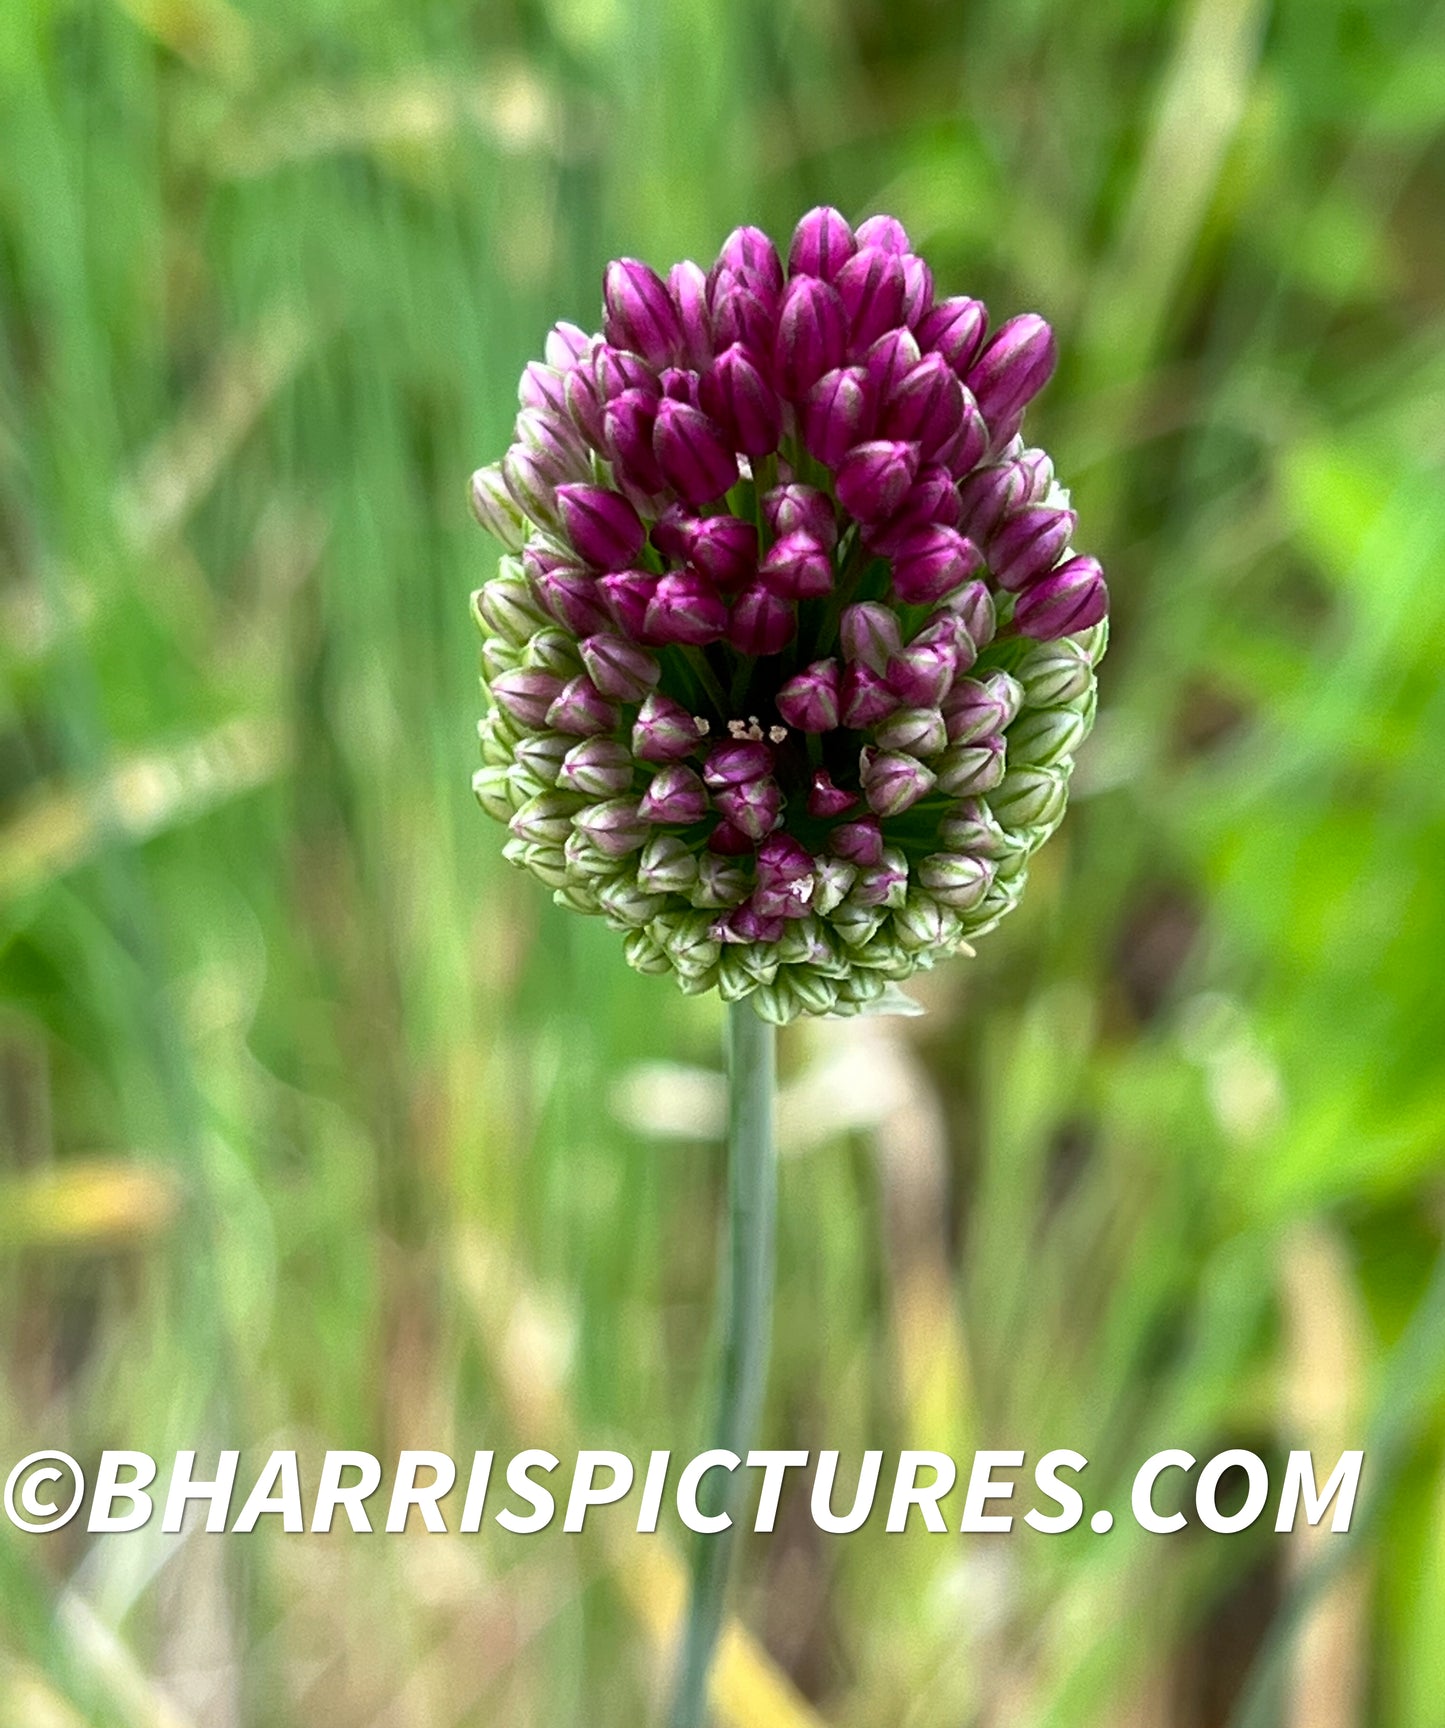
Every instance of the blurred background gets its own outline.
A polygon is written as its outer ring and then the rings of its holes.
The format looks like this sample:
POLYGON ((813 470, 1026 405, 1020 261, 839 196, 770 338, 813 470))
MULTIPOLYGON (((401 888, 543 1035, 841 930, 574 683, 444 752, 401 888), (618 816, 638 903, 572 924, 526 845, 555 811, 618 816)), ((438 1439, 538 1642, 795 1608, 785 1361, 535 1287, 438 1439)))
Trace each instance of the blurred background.
MULTIPOLYGON (((479 701, 468 595, 496 565, 465 507, 467 475, 506 446, 519 371, 559 316, 595 327, 606 259, 707 257, 740 221, 784 235, 813 202, 900 215, 946 290, 1052 318, 1066 358, 1029 425, 1056 457, 1116 596, 1098 729, 1021 911, 927 987, 927 1018, 797 1026, 785 1033, 780 1301, 766 1444, 861 1448, 1077 1447, 1091 1501, 1123 1511, 1134 1466, 1155 1449, 1369 1449, 1354 1535, 1144 1537, 1122 1516, 1109 1537, 820 1537, 794 1493, 772 1538, 747 1542, 718 1720, 731 1728, 1438 1728, 1445 1719, 1445 888, 1445 8, 1380 0, 801 0, 8 0, 0 24, 0 1452, 245 1446, 241 1482, 271 1447, 348 1448, 699 1448, 705 1414, 721 1180, 719 1007, 627 971, 614 936, 508 870, 469 792, 479 701)), ((680 1588, 676 1523, 650 1544, 597 1514, 583 1537, 161 1537, 25 1537, 0 1521, 0 1721, 8 1728, 441 1728, 654 1720, 680 1588)))

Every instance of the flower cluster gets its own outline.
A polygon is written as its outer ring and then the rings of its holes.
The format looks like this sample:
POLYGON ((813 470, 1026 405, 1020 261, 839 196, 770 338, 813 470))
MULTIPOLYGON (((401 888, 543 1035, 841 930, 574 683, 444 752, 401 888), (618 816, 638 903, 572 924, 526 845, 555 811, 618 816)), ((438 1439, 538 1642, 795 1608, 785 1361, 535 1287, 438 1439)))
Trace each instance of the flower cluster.
POLYGON ((1091 727, 1108 598, 1098 562, 1071 549, 1076 520, 1047 456, 1018 435, 1024 410, 1055 367, 1053 332, 1038 316, 1016 316, 989 335, 987 310, 974 298, 935 298, 931 273, 896 220, 874 216, 855 229, 826 207, 802 218, 785 263, 760 230, 735 230, 710 271, 683 261, 664 278, 634 259, 607 266, 601 335, 560 323, 522 379, 515 440, 502 462, 472 477, 473 510, 510 553, 474 600, 491 709, 482 722, 478 800, 512 830, 504 854, 552 887, 559 902, 625 930, 625 957, 642 972, 672 973, 685 991, 754 996, 765 1018, 857 1010, 998 922, 1020 899, 1028 859, 1062 819, 1074 752, 1091 727))

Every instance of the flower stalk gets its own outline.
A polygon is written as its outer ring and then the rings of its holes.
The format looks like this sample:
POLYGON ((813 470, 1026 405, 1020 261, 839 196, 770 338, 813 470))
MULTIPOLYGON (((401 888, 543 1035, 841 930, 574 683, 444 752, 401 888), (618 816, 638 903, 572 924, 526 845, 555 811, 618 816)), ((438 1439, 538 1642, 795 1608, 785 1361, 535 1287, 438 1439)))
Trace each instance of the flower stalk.
MULTIPOLYGON (((730 1004, 728 1051, 727 1279, 717 1406, 712 1445, 745 1461, 756 1435, 764 1398, 771 1337, 777 1177, 773 1125, 776 1067, 774 1026, 759 1017, 749 997, 730 1004)), ((726 1515, 731 1521, 719 1532, 696 1535, 688 1616, 678 1664, 669 1728, 702 1728, 706 1720, 708 1681, 726 1609, 727 1586, 737 1538, 739 1505, 745 1480, 741 1470, 714 1469, 704 1479, 697 1498, 704 1516, 726 1515)))

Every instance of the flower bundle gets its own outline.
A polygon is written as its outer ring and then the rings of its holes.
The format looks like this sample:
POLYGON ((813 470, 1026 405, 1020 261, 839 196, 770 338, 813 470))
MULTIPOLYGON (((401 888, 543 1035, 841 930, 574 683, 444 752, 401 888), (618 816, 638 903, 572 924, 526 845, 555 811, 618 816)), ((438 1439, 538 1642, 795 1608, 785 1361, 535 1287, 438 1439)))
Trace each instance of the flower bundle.
POLYGON ((974 298, 936 298, 931 273, 896 220, 874 216, 855 229, 825 207, 801 219, 785 262, 759 229, 735 230, 710 270, 679 262, 665 279, 635 259, 607 266, 601 334, 560 323, 522 378, 515 441, 501 462, 472 477, 473 510, 508 552, 474 601, 489 700, 475 790, 484 808, 511 828, 504 855, 551 886, 558 901, 621 929, 629 964, 752 1005, 767 1020, 856 1011, 996 924, 1021 898, 1028 861, 1063 817, 1074 754, 1094 720, 1095 667, 1105 647, 1107 595, 1099 562, 1072 549, 1076 520, 1047 456, 1021 438, 1022 413, 1055 368, 1055 339, 1041 317, 1017 316, 990 333, 987 309, 974 298))

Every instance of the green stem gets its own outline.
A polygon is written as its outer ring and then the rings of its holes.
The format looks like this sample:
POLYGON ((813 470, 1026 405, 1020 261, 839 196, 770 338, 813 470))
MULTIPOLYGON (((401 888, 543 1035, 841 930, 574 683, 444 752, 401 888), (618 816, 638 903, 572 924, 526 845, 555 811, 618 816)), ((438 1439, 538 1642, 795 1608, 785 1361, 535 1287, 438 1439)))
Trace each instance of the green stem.
MULTIPOLYGON (((773 1104, 776 1079, 775 1028, 758 1017, 748 999, 732 1004, 729 1011, 728 1279, 718 1406, 713 1445, 745 1461, 761 1415, 770 1346, 776 1202, 776 1160, 773 1141, 773 1104)), ((743 1496, 742 1468, 710 1471, 699 1488, 699 1507, 706 1514, 727 1513, 733 1520, 723 1532, 695 1537, 690 1608, 680 1659, 669 1728, 703 1728, 707 1715, 708 1678, 724 1615, 727 1584, 743 1496)))

